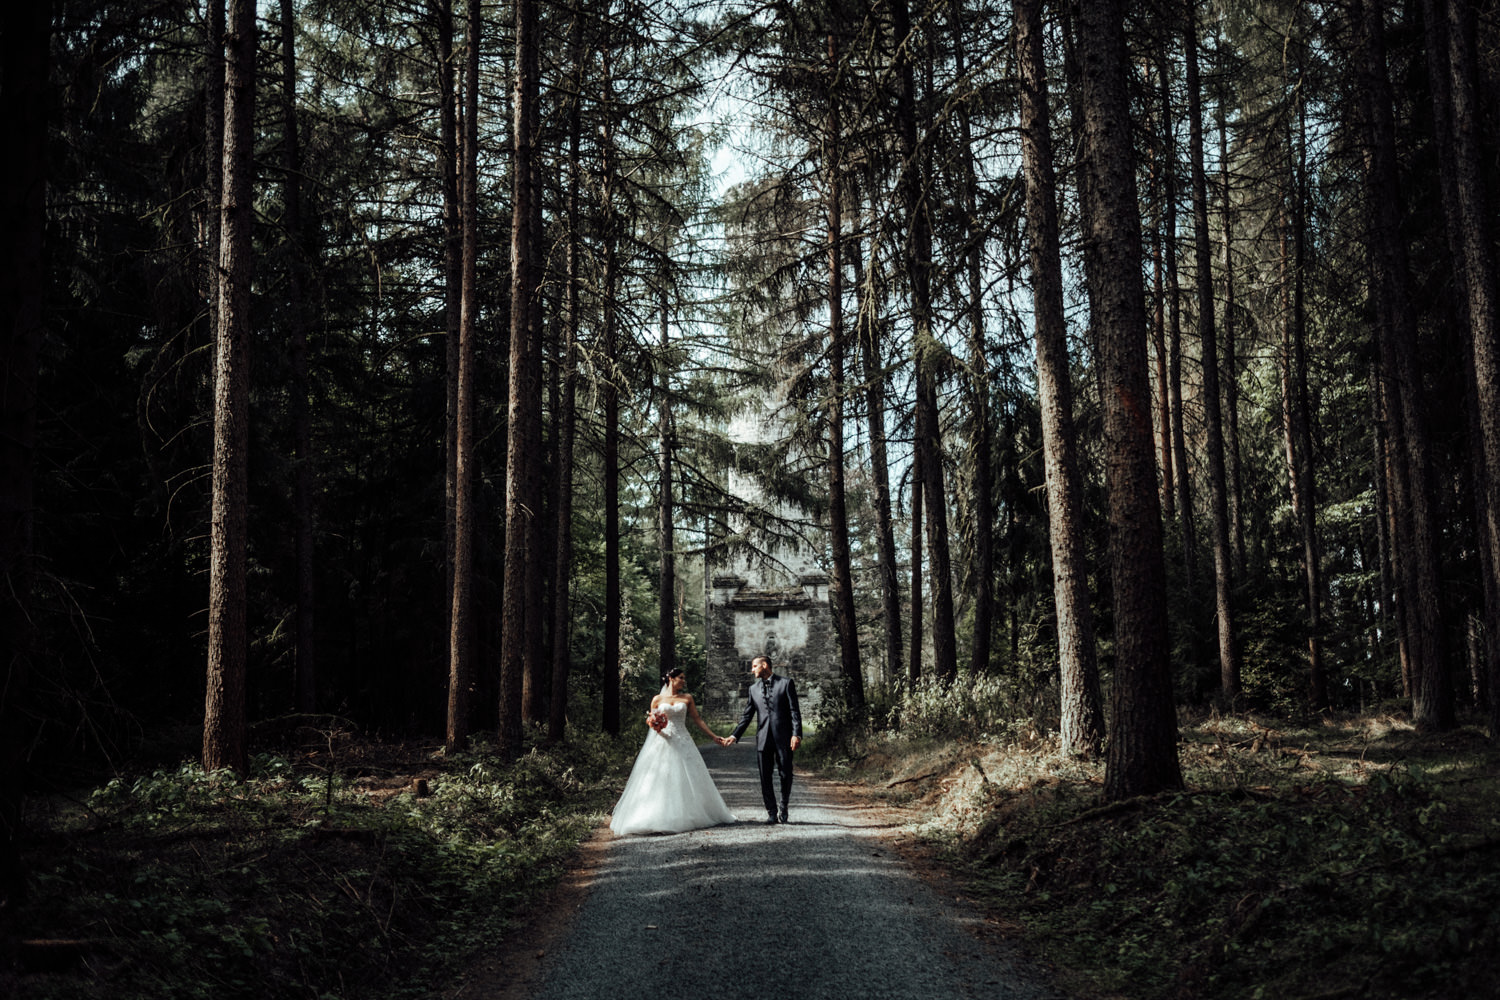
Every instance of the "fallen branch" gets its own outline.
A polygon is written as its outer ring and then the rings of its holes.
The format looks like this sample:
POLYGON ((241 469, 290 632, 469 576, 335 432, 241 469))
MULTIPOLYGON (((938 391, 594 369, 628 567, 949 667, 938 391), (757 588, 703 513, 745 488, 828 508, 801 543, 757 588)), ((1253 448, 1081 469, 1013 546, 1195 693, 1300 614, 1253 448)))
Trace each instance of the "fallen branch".
POLYGON ((1055 824, 1055 828, 1063 827, 1133 810, 1151 802, 1159 800, 1159 794, 1150 796, 1140 796, 1109 803, 1086 811, 1065 821, 1055 824))
POLYGON ((1267 801, 1276 797, 1253 789, 1241 787, 1229 789, 1180 790, 1161 792, 1151 795, 1138 796, 1105 804, 1086 811, 1068 819, 1052 825, 1054 829, 1137 809, 1149 804, 1177 798, 1222 795, 1240 795, 1267 801))

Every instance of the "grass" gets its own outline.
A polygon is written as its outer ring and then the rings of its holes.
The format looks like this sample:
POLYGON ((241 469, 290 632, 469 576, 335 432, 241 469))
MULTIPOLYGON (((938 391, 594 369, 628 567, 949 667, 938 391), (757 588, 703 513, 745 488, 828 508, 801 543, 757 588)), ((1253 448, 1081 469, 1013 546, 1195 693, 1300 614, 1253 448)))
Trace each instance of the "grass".
POLYGON ((0 994, 30 1000, 329 997, 345 998, 429 996, 503 936, 612 806, 635 748, 626 741, 579 737, 560 747, 533 746, 517 765, 505 768, 482 742, 465 754, 445 755, 437 747, 363 740, 335 727, 316 732, 308 743, 260 753, 246 777, 204 773, 194 764, 117 778, 82 795, 33 800, 27 813, 32 896, 9 920, 6 936, 19 942, 14 972, 0 967, 0 994))
POLYGON ((1295 724, 1255 718, 1200 718, 1183 727, 1180 747, 1186 790, 1118 803, 1102 802, 1103 765, 1063 757, 1052 740, 1025 729, 977 740, 939 733, 847 735, 820 751, 822 769, 908 811, 912 826, 974 897, 1018 929, 1029 951, 1058 970, 1061 982, 1081 996, 1123 998, 1435 998, 1500 996, 1500 755, 1476 728, 1423 736, 1397 716, 1378 716, 1295 724))

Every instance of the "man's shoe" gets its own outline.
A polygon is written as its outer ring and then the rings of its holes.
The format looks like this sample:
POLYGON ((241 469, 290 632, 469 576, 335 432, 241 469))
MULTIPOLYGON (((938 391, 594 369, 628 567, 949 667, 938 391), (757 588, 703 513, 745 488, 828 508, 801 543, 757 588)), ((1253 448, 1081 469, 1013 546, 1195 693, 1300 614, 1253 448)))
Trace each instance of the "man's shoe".
POLYGON ((775 825, 778 821, 778 817, 774 814, 770 814, 765 823, 775 825))
POLYGON ((789 822, 788 818, 788 814, 786 810, 782 810, 779 815, 778 822, 782 824, 785 824, 789 822))

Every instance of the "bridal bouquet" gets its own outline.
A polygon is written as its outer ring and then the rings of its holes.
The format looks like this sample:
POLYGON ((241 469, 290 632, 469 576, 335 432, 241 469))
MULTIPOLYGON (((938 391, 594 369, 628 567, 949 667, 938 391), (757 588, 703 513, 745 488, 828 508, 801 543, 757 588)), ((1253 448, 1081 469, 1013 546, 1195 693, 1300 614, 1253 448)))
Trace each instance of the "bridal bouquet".
POLYGON ((651 729, 660 732, 666 727, 668 720, 666 713, 659 709, 654 709, 647 712, 646 716, 646 720, 651 729))

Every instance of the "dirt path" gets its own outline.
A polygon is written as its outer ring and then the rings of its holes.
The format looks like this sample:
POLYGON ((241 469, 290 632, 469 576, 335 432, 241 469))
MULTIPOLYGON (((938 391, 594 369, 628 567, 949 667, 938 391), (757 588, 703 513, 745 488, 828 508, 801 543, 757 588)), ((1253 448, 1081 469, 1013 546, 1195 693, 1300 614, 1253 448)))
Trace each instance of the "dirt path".
POLYGON ((687 995, 732 996, 768 991, 802 1000, 953 998, 1047 1000, 1062 997, 999 936, 976 908, 941 891, 942 885, 919 877, 892 843, 896 820, 889 811, 870 808, 820 781, 800 776, 794 789, 789 825, 764 825, 752 746, 744 744, 730 748, 706 747, 701 752, 740 823, 675 835, 615 838, 604 829, 582 848, 576 869, 537 911, 538 919, 446 996, 451 1000, 662 1000, 687 995))

